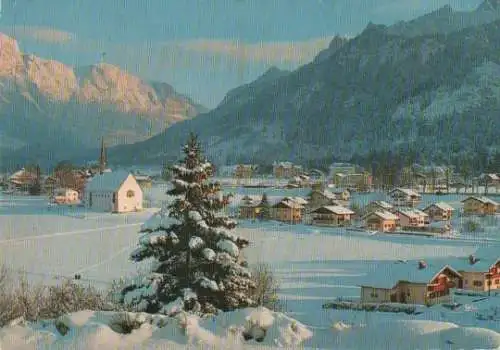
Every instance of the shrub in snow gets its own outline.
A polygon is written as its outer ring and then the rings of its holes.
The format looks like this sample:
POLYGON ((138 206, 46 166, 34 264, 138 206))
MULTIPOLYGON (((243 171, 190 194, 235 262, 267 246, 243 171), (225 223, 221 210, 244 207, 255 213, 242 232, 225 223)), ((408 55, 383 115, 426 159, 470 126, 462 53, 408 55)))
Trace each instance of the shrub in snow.
POLYGON ((327 303, 323 305, 324 310, 325 309, 352 310, 372 312, 378 311, 379 312, 403 313, 410 314, 415 314, 417 310, 416 306, 411 305, 397 304, 388 304, 380 303, 382 304, 372 303, 365 303, 342 301, 334 301, 336 302, 327 303))
POLYGON ((276 279, 269 265, 263 264, 258 264, 252 268, 252 278, 256 285, 253 295, 252 299, 256 300, 257 304, 259 305, 275 311, 282 310, 282 306, 278 299, 279 283, 276 279))
POLYGON ((144 323, 148 320, 143 317, 139 317, 135 314, 130 313, 126 312, 118 313, 110 320, 109 327, 113 330, 118 333, 125 334, 130 334, 134 330, 139 329, 143 323, 144 323))
POLYGON ((55 318, 68 312, 73 312, 87 309, 102 310, 107 307, 107 303, 106 296, 93 288, 79 285, 70 280, 64 280, 59 285, 47 286, 39 284, 30 284, 25 276, 21 276, 16 279, 10 278, 4 268, 0 274, 0 326, 6 325, 13 320, 21 318, 28 321, 33 321, 45 318, 55 318))
POLYGON ((123 289, 121 301, 132 306, 138 311, 153 313, 165 311, 165 307, 180 298, 184 301, 183 309, 203 313, 215 313, 219 310, 227 311, 254 305, 255 301, 251 297, 255 285, 240 253, 250 242, 229 233, 237 224, 221 213, 228 204, 230 198, 220 195, 220 184, 206 181, 212 174, 212 165, 203 159, 200 147, 195 136, 191 136, 184 148, 185 158, 180 164, 172 166, 173 186, 166 194, 175 197, 174 202, 159 214, 154 216, 152 223, 146 223, 142 229, 138 247, 131 255, 132 260, 138 262, 148 259, 154 259, 156 263, 147 279, 132 284, 123 289), (189 291, 190 297, 185 297, 185 291, 189 291))

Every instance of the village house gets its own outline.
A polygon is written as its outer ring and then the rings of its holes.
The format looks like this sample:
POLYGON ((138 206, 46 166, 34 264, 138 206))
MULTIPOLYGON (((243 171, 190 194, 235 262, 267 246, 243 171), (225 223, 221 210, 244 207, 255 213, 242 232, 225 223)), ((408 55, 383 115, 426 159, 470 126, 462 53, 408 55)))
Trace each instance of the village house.
POLYGON ((340 187, 352 189, 358 191, 364 192, 370 190, 372 187, 372 176, 368 173, 351 173, 353 174, 336 173, 332 180, 336 187, 340 187))
POLYGON ((491 215, 495 214, 498 210, 499 204, 491 199, 483 196, 471 196, 462 201, 463 205, 463 210, 465 214, 486 215, 491 215))
POLYGON ((116 172, 104 172, 93 177, 86 185, 84 195, 86 207, 93 210, 118 213, 138 211, 142 210, 143 206, 143 193, 141 188, 132 174, 124 171, 118 171, 116 172))
POLYGON ((422 199, 421 195, 415 191, 410 189, 396 188, 389 192, 389 196, 390 196, 392 200, 392 204, 395 206, 410 207, 414 207, 420 203, 422 199))
POLYGON ((392 232, 396 230, 399 225, 399 217, 391 212, 383 210, 375 210, 377 211, 372 211, 365 215, 362 219, 364 220, 366 228, 370 230, 373 230, 381 232, 392 232))
POLYGON ((59 204, 75 204, 80 203, 80 200, 79 193, 75 190, 68 188, 58 188, 53 191, 52 200, 54 203, 59 204))
POLYGON ((496 258, 498 257, 498 252, 495 253, 497 254, 487 257, 471 255, 467 258, 456 259, 452 263, 455 268, 463 275, 463 289, 483 292, 500 289, 500 259, 496 258), (494 259, 493 256, 497 256, 494 259))
POLYGON ((487 173, 489 174, 481 174, 479 177, 479 183, 484 186, 491 187, 495 188, 497 192, 500 187, 500 176, 496 174, 492 173, 487 173))
POLYGON ((355 212, 347 208, 340 206, 321 206, 321 207, 311 211, 312 217, 312 224, 319 226, 332 226, 336 227, 341 226, 348 226, 351 224, 353 216, 355 215, 355 212))
POLYGON ((243 197, 239 206, 239 218, 244 219, 257 219, 260 213, 261 196, 251 196, 247 195, 243 197))
POLYGON ((256 168, 254 165, 248 164, 240 164, 235 167, 233 177, 237 179, 251 179, 256 168))
POLYGON ((58 188, 67 188, 76 191, 80 194, 80 200, 84 190, 85 186, 87 182, 90 177, 87 172, 79 169, 67 169, 65 170, 57 170, 46 180, 45 185, 48 186, 48 190, 53 194, 53 191, 58 188))
POLYGON ((447 221, 451 220, 453 211, 454 211, 454 208, 448 204, 444 202, 437 202, 439 203, 435 203, 431 204, 422 210, 424 212, 428 215, 431 220, 438 221, 447 221))
POLYGON ((395 211, 395 215, 399 216, 399 224, 402 229, 423 229, 428 226, 429 222, 428 219, 428 215, 424 212, 414 208, 401 208, 395 211))
POLYGON ((298 165, 294 165, 293 163, 289 162, 277 162, 273 163, 273 174, 275 178, 293 178, 302 174, 303 171, 302 166, 298 165))
POLYGON ((309 185, 310 183, 310 177, 306 175, 299 175, 294 177, 289 180, 288 185, 290 185, 298 187, 305 187, 309 185))
POLYGON ((10 191, 14 191, 27 192, 31 186, 35 183, 37 178, 37 174, 33 171, 25 170, 27 169, 23 168, 14 173, 8 178, 7 182, 8 190, 10 191))
POLYGON ((313 210, 322 206, 334 205, 338 205, 342 204, 338 200, 336 195, 328 190, 315 188, 310 194, 307 206, 309 210, 313 210))
POLYGON ((292 200, 287 200, 283 199, 270 207, 270 213, 271 219, 278 221, 294 224, 300 223, 302 221, 302 217, 304 210, 304 206, 292 200))
POLYGON ((451 302, 451 290, 455 288, 461 288, 463 281, 462 275, 449 265, 443 266, 435 265, 427 266, 426 262, 420 261, 416 267, 409 264, 393 264, 383 267, 383 271, 373 271, 367 274, 367 281, 361 285, 361 303, 398 303, 424 305, 432 305, 438 303, 451 302))
POLYGON ((394 208, 391 204, 384 201, 372 201, 365 206, 363 210, 366 213, 368 213, 376 211, 385 211, 392 212, 394 208))

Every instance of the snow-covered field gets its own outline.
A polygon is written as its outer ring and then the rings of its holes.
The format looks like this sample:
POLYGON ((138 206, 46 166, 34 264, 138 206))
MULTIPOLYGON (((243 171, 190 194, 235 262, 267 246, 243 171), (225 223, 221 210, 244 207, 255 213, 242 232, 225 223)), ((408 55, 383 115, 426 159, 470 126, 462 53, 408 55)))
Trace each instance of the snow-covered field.
MULTIPOLYGON (((495 238, 500 232, 496 222, 483 234, 472 234, 460 240, 441 240, 418 237, 388 236, 368 236, 360 233, 301 225, 293 226, 271 222, 262 224, 242 221, 237 229, 237 233, 250 239, 253 244, 244 252, 250 263, 264 262, 270 264, 281 281, 281 296, 285 304, 287 314, 310 328, 315 335, 304 344, 313 348, 340 349, 396 349, 409 348, 402 344, 413 344, 410 348, 431 349, 487 348, 480 340, 500 345, 500 321, 482 321, 477 319, 478 308, 491 311, 498 303, 496 297, 480 302, 465 301, 462 309, 450 311, 440 306, 429 308, 416 317, 404 314, 372 313, 321 309, 322 304, 340 296, 348 298, 359 298, 359 285, 367 274, 376 271, 383 275, 385 264, 391 264, 398 260, 410 260, 465 256, 485 244, 481 238, 495 238), (491 333, 461 328, 457 326, 490 328, 495 331, 491 333), (466 332, 473 345, 467 346, 464 342, 466 332), (339 330, 342 324, 349 326, 345 330, 339 330), (444 341, 453 338, 456 345, 444 341), (338 329, 331 330, 334 323, 338 329)), ((136 273, 138 268, 128 260, 129 254, 136 246, 140 226, 156 209, 126 215, 86 212, 83 208, 47 209, 47 201, 41 198, 2 196, 0 200, 0 261, 13 271, 24 270, 30 279, 54 283, 61 277, 70 277, 77 273, 81 273, 82 279, 99 287, 106 287, 115 279, 136 273)), ((285 195, 304 195, 308 190, 281 191, 265 189, 236 189, 227 189, 236 194, 236 200, 246 193, 257 194, 267 191, 270 196, 285 195)), ((164 187, 157 187, 145 194, 153 207, 159 207, 166 196, 164 187)), ((458 207, 463 196, 450 195, 437 198, 424 195, 424 201, 445 201, 458 207)), ((380 197, 379 193, 352 199, 364 203, 380 197)))

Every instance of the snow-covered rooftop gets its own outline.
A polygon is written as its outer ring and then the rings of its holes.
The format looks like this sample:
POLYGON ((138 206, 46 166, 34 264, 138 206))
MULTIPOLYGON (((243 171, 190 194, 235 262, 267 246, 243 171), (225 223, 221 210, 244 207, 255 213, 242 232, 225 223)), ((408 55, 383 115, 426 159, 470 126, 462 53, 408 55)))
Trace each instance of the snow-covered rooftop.
POLYGON ((332 213, 340 215, 345 215, 343 214, 350 215, 355 214, 354 211, 351 210, 342 206, 323 206, 319 208, 311 212, 313 212, 314 213, 319 211, 326 210, 332 213))
POLYGON ((420 194, 417 192, 411 189, 401 188, 396 188, 389 192, 390 196, 391 195, 396 193, 399 192, 406 194, 408 196, 420 197, 420 194))
POLYGON ((114 172, 107 172, 100 174, 95 175, 91 180, 87 183, 85 191, 88 192, 112 192, 117 190, 121 185, 131 174, 126 171, 121 170, 114 172))
POLYGON ((475 272, 487 272, 492 265, 494 265, 500 255, 494 258, 490 257, 482 257, 474 254, 477 260, 474 264, 470 264, 468 257, 462 257, 449 260, 450 265, 458 271, 475 272))
POLYGON ((424 212, 418 209, 414 208, 401 208, 397 210, 397 213, 401 213, 400 214, 410 218, 426 217, 429 215, 424 212))
POLYGON ((370 203, 368 204, 370 204, 378 206, 385 209, 392 209, 393 207, 394 206, 384 201, 374 201, 370 203))
POLYGON ((383 210, 376 210, 376 211, 369 213, 363 217, 365 218, 371 215, 375 215, 385 220, 398 220, 398 216, 390 212, 383 210))
POLYGON ((286 197, 282 199, 285 200, 296 202, 296 203, 301 205, 305 205, 309 202, 308 201, 301 197, 286 197))
POLYGON ((486 204, 486 203, 491 204, 498 206, 500 204, 495 201, 487 197, 483 196, 469 196, 469 197, 462 201, 463 202, 465 202, 471 200, 475 200, 480 202, 486 204))
POLYGON ((312 191, 315 192, 319 193, 323 196, 328 199, 334 200, 337 199, 335 194, 328 190, 323 190, 319 191, 312 191))
POLYGON ((385 288, 389 289, 395 286, 400 281, 406 281, 414 283, 428 283, 448 265, 451 269, 456 271, 456 268, 448 264, 445 259, 437 259, 434 261, 426 261, 427 266, 422 269, 418 269, 418 261, 396 262, 370 266, 370 270, 361 284, 363 286, 378 288, 385 288))
POLYGON ((454 210, 454 208, 452 206, 445 202, 439 202, 428 205, 425 209, 423 209, 424 211, 428 209, 429 209, 434 206, 442 210, 454 210))

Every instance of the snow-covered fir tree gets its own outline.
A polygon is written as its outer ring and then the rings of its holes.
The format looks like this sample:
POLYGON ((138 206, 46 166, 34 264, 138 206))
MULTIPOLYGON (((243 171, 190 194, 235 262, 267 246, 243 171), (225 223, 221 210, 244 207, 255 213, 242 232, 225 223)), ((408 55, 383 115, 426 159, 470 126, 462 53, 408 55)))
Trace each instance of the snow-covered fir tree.
POLYGON ((212 165, 204 159, 196 136, 192 134, 183 149, 185 156, 184 160, 172 167, 172 189, 166 193, 175 198, 173 202, 164 208, 143 226, 138 248, 130 255, 133 261, 138 262, 148 259, 154 260, 152 272, 141 281, 126 288, 122 291, 123 302, 135 306, 138 311, 168 313, 173 303, 177 301, 182 309, 203 314, 231 310, 252 306, 256 303, 251 297, 255 286, 241 252, 250 242, 229 232, 236 227, 236 222, 223 215, 222 210, 228 203, 229 197, 221 194, 221 189, 219 183, 207 181, 212 175, 212 165))

